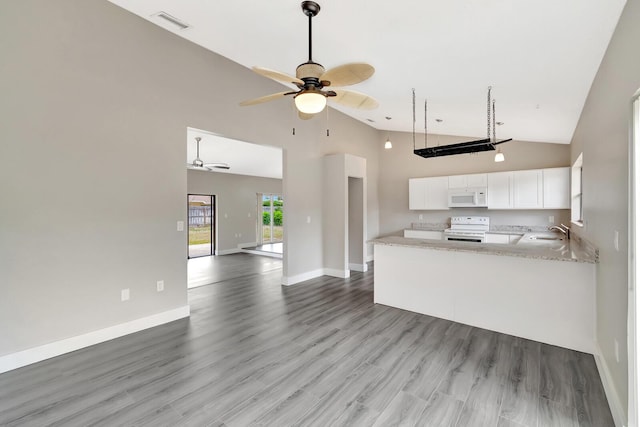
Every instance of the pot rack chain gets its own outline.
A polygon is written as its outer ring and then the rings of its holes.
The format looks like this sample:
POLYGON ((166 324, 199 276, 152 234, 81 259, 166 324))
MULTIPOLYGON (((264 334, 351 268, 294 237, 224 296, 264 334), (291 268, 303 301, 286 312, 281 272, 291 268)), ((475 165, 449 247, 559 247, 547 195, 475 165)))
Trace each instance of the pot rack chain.
POLYGON ((492 87, 490 86, 488 87, 487 100, 487 138, 490 139, 491 137, 491 93, 492 87))
POLYGON ((414 152, 416 149, 415 133, 416 113, 416 101, 415 88, 412 88, 412 93, 413 113, 413 133, 412 131, 413 142, 414 152))

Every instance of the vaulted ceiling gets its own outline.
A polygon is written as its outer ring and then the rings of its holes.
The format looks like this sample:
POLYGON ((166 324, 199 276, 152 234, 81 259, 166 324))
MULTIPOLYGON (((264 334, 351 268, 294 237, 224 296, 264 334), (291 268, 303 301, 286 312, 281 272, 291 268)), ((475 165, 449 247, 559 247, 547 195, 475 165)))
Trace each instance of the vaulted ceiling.
MULTIPOLYGON (((569 144, 590 87, 623 8, 626 0, 514 0, 457 1, 407 0, 398 2, 319 0, 321 11, 314 20, 313 59, 328 68, 351 62, 367 62, 377 68, 373 78, 349 88, 374 96, 380 103, 378 110, 364 111, 331 105, 337 109, 380 130, 411 131, 413 124, 411 92, 415 87, 417 99, 417 131, 424 129, 424 100, 428 98, 429 132, 478 137, 486 135, 486 89, 491 84, 496 102, 496 118, 505 124, 499 128, 498 137, 569 144)), ((109 0, 114 3, 191 41, 247 67, 258 65, 294 75, 296 67, 307 60, 307 17, 303 15, 299 0, 276 1, 144 0, 109 0), (161 10, 190 25, 188 29, 180 30, 155 16, 161 10)), ((238 102, 269 93, 247 94, 239 91, 238 102)), ((273 102, 292 102, 289 97, 273 102)), ((262 105, 245 108, 269 108, 262 105)))

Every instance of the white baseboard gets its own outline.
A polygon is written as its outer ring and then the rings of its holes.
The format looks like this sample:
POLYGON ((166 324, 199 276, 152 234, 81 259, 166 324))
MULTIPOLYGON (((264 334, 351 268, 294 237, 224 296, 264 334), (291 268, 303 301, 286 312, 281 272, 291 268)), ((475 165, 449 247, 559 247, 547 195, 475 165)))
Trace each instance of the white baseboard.
POLYGON ((348 270, 341 270, 337 269, 325 268, 324 271, 324 275, 340 278, 349 278, 350 276, 350 271, 348 270))
POLYGON ((602 351, 598 343, 596 343, 596 354, 594 355, 596 364, 603 386, 612 415, 616 427, 626 427, 626 415, 623 409, 623 406, 619 396, 614 386, 613 380, 606 361, 602 355, 602 351))
POLYGON ((368 271, 368 267, 366 263, 364 264, 356 264, 350 263, 349 265, 349 269, 355 271, 362 272, 366 272, 368 271))
POLYGON ((322 276, 324 273, 324 269, 319 269, 289 277, 283 276, 282 279, 281 284, 287 286, 293 285, 298 283, 318 277, 322 276))
POLYGON ((242 253, 243 249, 249 247, 253 247, 257 246, 257 242, 249 242, 247 243, 241 243, 237 245, 237 248, 226 249, 222 250, 216 250, 215 253, 217 255, 226 255, 238 253, 242 253))
POLYGON ((216 255, 227 255, 232 254, 239 253, 243 252, 241 248, 234 248, 232 249, 228 249, 216 251, 216 255))
POLYGON ((6 355, 0 357, 0 373, 12 370, 87 347, 146 329, 174 321, 183 318, 190 316, 190 306, 184 306, 178 308, 131 321, 51 343, 6 355))

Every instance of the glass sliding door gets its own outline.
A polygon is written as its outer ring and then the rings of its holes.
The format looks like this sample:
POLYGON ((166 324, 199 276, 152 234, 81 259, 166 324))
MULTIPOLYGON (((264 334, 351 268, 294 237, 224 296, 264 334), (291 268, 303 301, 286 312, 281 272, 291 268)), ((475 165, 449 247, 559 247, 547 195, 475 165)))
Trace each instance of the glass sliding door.
POLYGON ((215 252, 215 229, 214 224, 215 200, 215 196, 209 195, 196 195, 190 194, 188 197, 188 258, 207 256, 212 256, 215 252))
POLYGON ((262 218, 261 219, 262 228, 261 239, 261 244, 275 243, 282 242, 283 238, 283 200, 281 195, 273 194, 262 194, 259 198, 259 202, 261 205, 262 218))

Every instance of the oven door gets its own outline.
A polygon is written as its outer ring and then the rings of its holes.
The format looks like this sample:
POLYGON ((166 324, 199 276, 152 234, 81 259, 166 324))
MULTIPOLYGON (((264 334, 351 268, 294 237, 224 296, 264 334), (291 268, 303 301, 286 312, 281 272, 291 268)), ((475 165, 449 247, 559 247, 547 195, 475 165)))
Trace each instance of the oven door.
POLYGON ((484 241, 484 236, 461 235, 449 234, 445 234, 444 239, 447 241, 471 242, 478 243, 483 243, 484 241))

